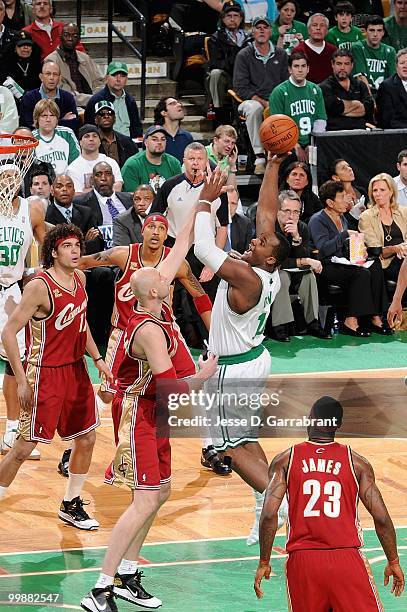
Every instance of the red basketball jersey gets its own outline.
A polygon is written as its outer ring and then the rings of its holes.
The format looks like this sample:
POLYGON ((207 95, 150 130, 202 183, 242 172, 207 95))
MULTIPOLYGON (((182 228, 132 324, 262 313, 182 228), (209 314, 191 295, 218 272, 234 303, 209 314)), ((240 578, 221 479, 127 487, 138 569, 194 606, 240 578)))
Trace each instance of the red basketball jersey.
POLYGON ((287 478, 287 494, 289 510, 289 534, 286 546, 287 552, 309 549, 330 549, 359 547, 363 545, 362 533, 357 510, 359 487, 353 468, 350 447, 336 442, 325 444, 319 444, 307 441, 292 447, 287 478))
POLYGON ((78 272, 74 271, 74 290, 70 291, 57 283, 47 271, 39 272, 32 282, 44 282, 47 286, 51 307, 48 317, 41 319, 31 319, 27 325, 27 361, 33 365, 44 367, 56 367, 73 363, 84 357, 87 337, 87 323, 86 319, 87 295, 78 272))
MULTIPOLYGON (((141 258, 140 249, 142 243, 135 243, 130 245, 128 258, 125 269, 121 277, 115 284, 115 300, 111 323, 115 327, 125 330, 129 319, 133 312, 132 308, 135 303, 135 298, 130 288, 130 278, 135 271, 144 266, 141 258)), ((157 265, 166 258, 170 251, 169 247, 164 246, 161 257, 157 265)))
POLYGON ((177 350, 177 340, 172 325, 172 318, 171 311, 167 304, 163 303, 162 310, 162 319, 156 317, 151 313, 135 310, 129 320, 126 328, 124 341, 125 353, 122 361, 119 367, 117 381, 118 392, 122 394, 141 395, 155 399, 155 385, 150 367, 147 360, 136 357, 131 354, 131 347, 135 334, 140 327, 148 322, 151 322, 161 327, 166 337, 168 353, 171 359, 177 350))

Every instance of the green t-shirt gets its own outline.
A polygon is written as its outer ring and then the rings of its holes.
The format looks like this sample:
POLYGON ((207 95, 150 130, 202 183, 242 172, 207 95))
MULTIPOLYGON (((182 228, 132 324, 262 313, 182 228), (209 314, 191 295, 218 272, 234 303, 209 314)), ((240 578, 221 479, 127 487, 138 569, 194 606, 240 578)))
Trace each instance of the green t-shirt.
POLYGON ((407 47, 407 27, 403 26, 399 26, 396 22, 394 16, 391 16, 384 19, 385 25, 386 33, 382 41, 393 47, 397 51, 407 47))
POLYGON ((156 193, 166 180, 176 175, 181 174, 181 164, 174 156, 163 153, 160 166, 151 163, 147 160, 145 151, 142 151, 127 159, 122 169, 122 174, 124 183, 123 187, 123 191, 133 192, 140 184, 149 184, 156 193))
POLYGON ((270 115, 282 113, 289 116, 297 123, 300 133, 299 144, 304 147, 309 145, 310 141, 310 135, 315 121, 319 119, 326 120, 327 118, 322 91, 319 86, 311 82, 306 81, 305 85, 301 87, 295 85, 288 79, 276 87, 269 96, 269 103, 270 115))
MULTIPOLYGON (((290 55, 294 47, 298 45, 302 41, 297 38, 296 34, 301 34, 304 40, 308 38, 308 33, 307 28, 304 23, 294 20, 292 21, 292 27, 288 30, 284 36, 284 42, 283 47, 285 51, 290 55)), ((271 40, 274 45, 276 45, 279 37, 279 27, 283 24, 280 24, 277 19, 273 24, 272 31, 272 36, 271 40)))
POLYGON ((352 48, 352 53, 354 57, 354 64, 353 75, 366 75, 370 86, 377 90, 381 82, 385 79, 396 73, 396 53, 393 47, 382 43, 377 49, 368 46, 367 42, 363 41, 355 44, 352 48))
POLYGON ((336 26, 329 30, 325 40, 330 43, 333 44, 339 48, 351 49, 353 44, 359 41, 363 41, 364 37, 361 30, 355 26, 351 26, 349 32, 345 33, 340 31, 338 27, 336 26))
POLYGON ((230 172, 230 166, 229 161, 227 156, 225 156, 220 160, 216 157, 215 152, 214 154, 212 143, 205 147, 206 151, 207 151, 208 159, 212 161, 215 165, 218 165, 221 170, 224 171, 230 172))

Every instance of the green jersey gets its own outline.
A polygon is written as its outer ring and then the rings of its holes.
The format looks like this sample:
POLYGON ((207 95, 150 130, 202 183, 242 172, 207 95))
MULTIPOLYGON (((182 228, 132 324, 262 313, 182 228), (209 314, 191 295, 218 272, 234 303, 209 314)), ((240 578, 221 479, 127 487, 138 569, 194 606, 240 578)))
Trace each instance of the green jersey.
POLYGON ((46 137, 41 135, 38 129, 33 130, 34 137, 38 139, 39 143, 35 151, 36 157, 40 160, 50 163, 54 168, 56 175, 65 173, 69 164, 79 157, 81 153, 77 139, 74 133, 70 128, 62 126, 57 126, 51 138, 46 137))
POLYGON ((359 28, 354 26, 350 26, 350 31, 346 33, 345 32, 341 32, 337 26, 329 29, 329 30, 325 40, 339 48, 351 49, 353 44, 359 41, 363 41, 364 37, 362 32, 359 28))
POLYGON ((304 147, 309 145, 310 141, 310 135, 316 120, 327 120, 327 118, 322 91, 319 86, 311 82, 306 81, 304 86, 298 86, 294 84, 290 78, 274 88, 269 98, 269 103, 270 115, 277 114, 284 114, 289 116, 297 123, 300 133, 299 144, 304 147))
POLYGON ((137 187, 142 184, 149 184, 156 193, 166 180, 176 175, 181 174, 181 164, 175 157, 164 152, 161 159, 161 164, 157 165, 149 162, 146 156, 146 151, 141 151, 127 159, 122 169, 122 174, 124 183, 123 188, 124 191, 134 192, 137 187))
POLYGON ((403 26, 399 26, 396 22, 394 16, 391 16, 384 19, 385 25, 386 33, 383 39, 385 43, 392 46, 396 51, 396 52, 407 47, 407 27, 403 26))
MULTIPOLYGON (((308 31, 306 25, 299 21, 293 20, 291 28, 284 34, 283 39, 283 47, 285 51, 290 55, 292 51, 299 43, 308 38, 308 31), (298 39, 298 35, 302 35, 302 39, 301 36, 298 39)), ((281 25, 277 20, 273 23, 272 32, 272 36, 271 40, 274 45, 276 45, 279 37, 279 28, 281 25)))
POLYGON ((381 82, 385 79, 396 73, 396 53, 394 48, 388 45, 381 43, 378 48, 369 47, 366 40, 355 44, 352 49, 352 53, 354 58, 353 76, 363 75, 367 78, 370 86, 375 90, 377 90, 381 82))

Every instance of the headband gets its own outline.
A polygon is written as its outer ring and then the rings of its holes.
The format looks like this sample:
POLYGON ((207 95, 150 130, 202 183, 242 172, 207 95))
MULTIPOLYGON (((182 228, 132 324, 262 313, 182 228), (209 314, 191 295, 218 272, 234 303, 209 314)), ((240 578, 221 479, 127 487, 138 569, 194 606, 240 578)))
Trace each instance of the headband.
POLYGON ((67 240, 71 239, 72 238, 76 239, 79 241, 80 241, 78 237, 74 234, 70 234, 66 236, 57 240, 54 246, 55 251, 59 245, 67 240))
POLYGON ((168 222, 167 218, 160 214, 149 214, 145 219, 143 224, 142 231, 143 232, 146 226, 151 222, 160 222, 164 224, 166 228, 167 232, 168 230, 168 222))

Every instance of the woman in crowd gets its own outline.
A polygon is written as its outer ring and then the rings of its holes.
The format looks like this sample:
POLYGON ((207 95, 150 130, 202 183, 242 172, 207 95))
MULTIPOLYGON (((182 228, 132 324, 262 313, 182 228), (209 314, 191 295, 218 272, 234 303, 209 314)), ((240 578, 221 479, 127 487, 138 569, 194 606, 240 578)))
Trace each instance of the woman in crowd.
POLYGON ((328 181, 321 186, 319 193, 324 209, 314 214, 309 221, 308 227, 311 241, 311 247, 318 250, 319 258, 324 266, 320 276, 328 282, 340 286, 347 294, 347 315, 340 327, 340 332, 351 336, 364 337, 370 336, 370 330, 383 335, 392 333, 388 325, 382 321, 382 316, 387 310, 388 302, 384 280, 383 271, 380 264, 377 260, 368 268, 353 266, 332 262, 332 257, 344 258, 349 259, 349 251, 348 242, 351 236, 358 233, 348 229, 348 224, 344 215, 347 208, 346 194, 342 182, 338 181, 328 181))
POLYGON ((17 31, 22 30, 26 26, 33 22, 33 18, 31 2, 27 2, 23 0, 3 0, 5 5, 5 16, 3 22, 4 25, 12 30, 17 31))
POLYGON ((279 191, 293 189, 299 196, 301 201, 302 207, 300 220, 306 223, 308 222, 311 216, 322 208, 320 201, 317 195, 312 192, 312 177, 308 165, 302 162, 295 161, 288 165, 282 176, 282 180, 280 186, 279 191))
POLYGON ((25 31, 21 31, 14 40, 13 43, 5 54, 1 69, 1 73, 4 78, 11 77, 25 92, 40 87, 41 83, 39 76, 41 71, 40 50, 38 46, 34 43, 30 34, 25 31))
POLYGON ((400 207, 397 203, 397 187, 392 177, 385 173, 381 173, 371 179, 368 190, 369 198, 369 208, 360 215, 359 230, 364 233, 367 248, 376 247, 381 247, 380 261, 384 271, 385 278, 390 280, 397 281, 399 271, 403 260, 407 255, 407 207, 400 207))
POLYGON ((297 21, 294 19, 298 11, 298 6, 296 2, 292 0, 282 0, 277 3, 279 14, 273 25, 272 40, 273 44, 284 49, 290 54, 293 48, 308 37, 307 28, 304 23, 297 21))
POLYGON ((347 161, 343 159, 336 159, 331 166, 331 174, 330 179, 343 182, 348 206, 348 210, 345 214, 349 229, 357 231, 360 214, 366 209, 367 199, 367 192, 361 187, 354 185, 355 176, 353 169, 347 161))

